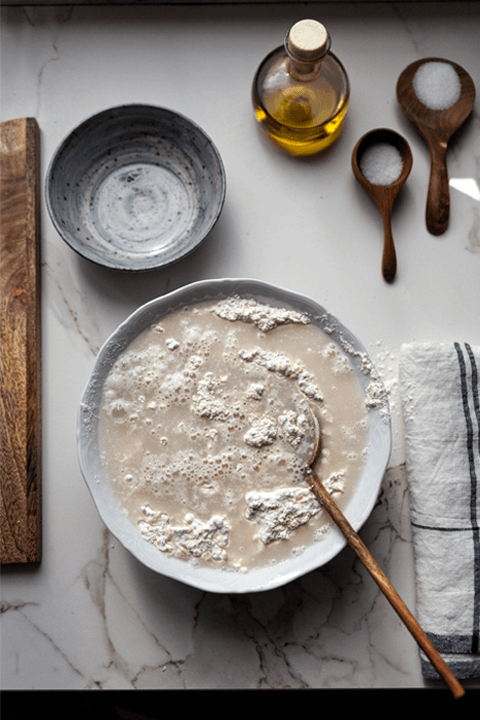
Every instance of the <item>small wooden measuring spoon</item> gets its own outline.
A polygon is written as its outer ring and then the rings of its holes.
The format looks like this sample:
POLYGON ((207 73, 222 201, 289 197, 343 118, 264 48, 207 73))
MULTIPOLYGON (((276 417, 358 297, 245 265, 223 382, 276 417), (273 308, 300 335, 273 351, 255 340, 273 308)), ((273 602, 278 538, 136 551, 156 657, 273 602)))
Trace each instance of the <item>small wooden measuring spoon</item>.
POLYGON ((426 225, 430 234, 439 235, 447 230, 450 214, 450 199, 446 158, 448 143, 454 133, 465 121, 473 109, 475 98, 475 88, 472 78, 460 65, 440 58, 432 57, 415 61, 402 72, 397 82, 396 91, 397 100, 403 113, 416 128, 427 144, 431 158, 430 177, 426 208, 426 225), (432 110, 418 99, 412 83, 415 75, 420 66, 428 62, 445 62, 453 66, 459 76, 461 87, 461 93, 457 102, 449 108, 442 110, 432 110))
POLYGON ((384 279, 388 282, 392 282, 395 278, 397 267, 397 260, 392 231, 392 211, 395 200, 401 188, 405 182, 411 170, 413 161, 410 148, 406 140, 400 135, 394 131, 386 128, 379 128, 366 133, 357 143, 352 154, 352 167, 355 177, 377 205, 382 216, 384 231, 384 242, 382 260, 382 272, 384 279), (400 152, 403 167, 399 175, 394 182, 386 185, 374 184, 365 177, 360 168, 361 159, 364 152, 371 146, 378 143, 387 143, 393 145, 400 152))
POLYGON ((307 459, 307 477, 317 498, 325 510, 340 529, 347 541, 397 613, 418 644, 423 650, 456 699, 466 694, 464 689, 429 639, 413 615, 398 594, 369 551, 312 469, 316 459, 320 445, 320 428, 315 413, 311 409, 311 416, 314 428, 314 448, 305 455, 307 459))

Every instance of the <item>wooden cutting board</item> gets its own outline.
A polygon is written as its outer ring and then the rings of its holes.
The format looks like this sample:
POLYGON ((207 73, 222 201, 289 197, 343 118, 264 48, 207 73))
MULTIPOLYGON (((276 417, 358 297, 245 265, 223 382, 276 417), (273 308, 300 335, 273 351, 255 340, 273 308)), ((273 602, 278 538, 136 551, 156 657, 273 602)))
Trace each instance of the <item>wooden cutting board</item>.
POLYGON ((0 123, 0 332, 0 441, 0 520, 1 526, 0 562, 4 564, 40 562, 41 558, 41 457, 40 284, 39 183, 39 130, 35 118, 23 118, 0 123))

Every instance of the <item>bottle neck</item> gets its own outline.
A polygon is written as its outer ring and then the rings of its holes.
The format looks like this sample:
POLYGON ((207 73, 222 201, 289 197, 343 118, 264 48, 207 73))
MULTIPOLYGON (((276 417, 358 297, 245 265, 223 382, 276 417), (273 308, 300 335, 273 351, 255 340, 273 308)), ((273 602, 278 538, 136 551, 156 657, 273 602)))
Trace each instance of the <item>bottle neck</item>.
POLYGON ((330 50, 331 44, 330 36, 327 34, 325 43, 320 47, 307 49, 290 43, 289 32, 285 36, 284 43, 284 47, 289 59, 288 65, 290 74, 296 79, 303 81, 310 81, 315 79, 320 73, 322 61, 326 58, 330 50))
POLYGON ((288 70, 290 74, 294 79, 306 82, 311 81, 316 79, 320 73, 321 69, 321 62, 311 63, 304 63, 294 59, 289 55, 288 64, 288 70))

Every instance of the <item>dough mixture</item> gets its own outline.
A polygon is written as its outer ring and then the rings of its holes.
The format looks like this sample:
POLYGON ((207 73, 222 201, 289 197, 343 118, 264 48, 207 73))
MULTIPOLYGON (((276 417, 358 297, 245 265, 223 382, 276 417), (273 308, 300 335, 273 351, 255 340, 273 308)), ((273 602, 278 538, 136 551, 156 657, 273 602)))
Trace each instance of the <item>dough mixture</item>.
POLYGON ((305 465, 310 459, 314 445, 312 409, 320 423, 321 443, 314 470, 340 503, 358 478, 367 452, 367 411, 364 395, 347 354, 303 314, 269 306, 246 298, 233 297, 217 302, 204 302, 174 311, 140 335, 118 359, 105 381, 100 420, 102 463, 123 507, 141 533, 165 555, 239 571, 285 559, 320 538, 331 524, 305 478, 305 465))

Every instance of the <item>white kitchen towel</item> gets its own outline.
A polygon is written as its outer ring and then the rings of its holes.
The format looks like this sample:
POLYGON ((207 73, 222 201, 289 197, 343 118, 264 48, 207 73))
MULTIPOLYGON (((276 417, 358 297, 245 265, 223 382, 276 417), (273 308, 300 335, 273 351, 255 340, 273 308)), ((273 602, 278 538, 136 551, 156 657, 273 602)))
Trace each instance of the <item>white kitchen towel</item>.
MULTIPOLYGON (((480 432, 480 348, 463 343, 411 343, 402 346, 399 367, 400 392, 405 432, 406 465, 414 555, 416 588, 416 615, 420 624, 458 679, 480 677, 479 633, 480 629, 480 432)), ((421 650, 422 676, 436 679, 439 675, 421 650)))

